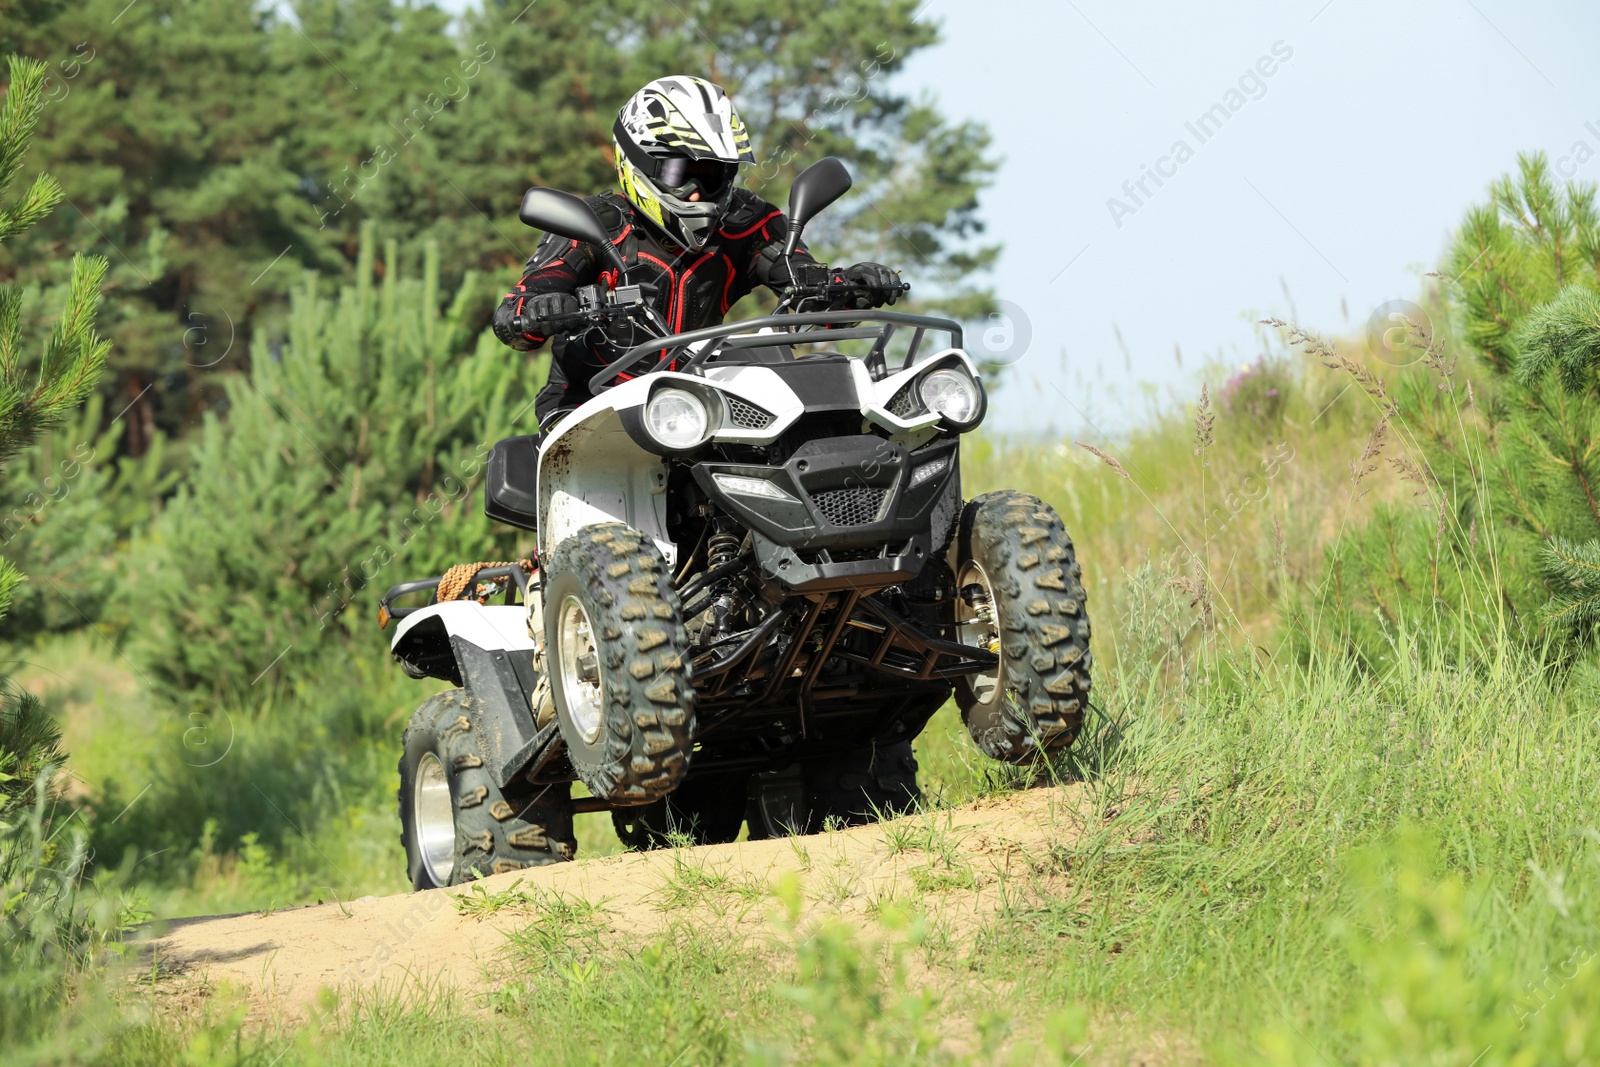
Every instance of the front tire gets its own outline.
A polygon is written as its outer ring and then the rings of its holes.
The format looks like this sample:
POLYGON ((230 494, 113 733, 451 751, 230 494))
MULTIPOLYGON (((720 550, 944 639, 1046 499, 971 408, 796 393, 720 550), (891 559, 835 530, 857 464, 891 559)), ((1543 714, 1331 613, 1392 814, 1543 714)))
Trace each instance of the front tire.
POLYGON ((399 810, 410 879, 416 890, 463 884, 479 877, 573 859, 576 846, 570 790, 567 785, 533 787, 517 782, 501 791, 487 770, 472 729, 470 701, 464 690, 457 689, 431 697, 414 713, 404 736, 404 753, 400 762, 399 810))
POLYGON ((692 748, 695 697, 684 652, 688 642, 675 589, 662 554, 649 539, 623 523, 589 525, 556 547, 545 567, 545 650, 559 728, 575 771, 596 797, 633 804, 647 804, 670 795, 684 777, 692 748))
POLYGON ((957 569, 958 631, 962 642, 992 649, 1001 660, 994 672, 961 679, 955 687, 956 700, 973 741, 989 757, 1017 764, 1068 749, 1080 732, 1091 686, 1090 624, 1075 549, 1057 512, 1036 497, 1011 490, 981 495, 967 504, 960 519, 957 569))

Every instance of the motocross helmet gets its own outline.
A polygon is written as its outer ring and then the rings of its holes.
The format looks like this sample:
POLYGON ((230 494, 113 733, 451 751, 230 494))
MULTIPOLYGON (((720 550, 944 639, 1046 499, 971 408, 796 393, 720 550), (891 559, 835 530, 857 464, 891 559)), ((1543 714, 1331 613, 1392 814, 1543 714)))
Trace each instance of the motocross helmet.
POLYGON ((673 240, 691 250, 702 249, 718 229, 731 201, 740 164, 754 161, 748 133, 723 88, 693 76, 669 76, 652 81, 631 97, 621 110, 614 126, 616 164, 621 193, 647 218, 673 240))

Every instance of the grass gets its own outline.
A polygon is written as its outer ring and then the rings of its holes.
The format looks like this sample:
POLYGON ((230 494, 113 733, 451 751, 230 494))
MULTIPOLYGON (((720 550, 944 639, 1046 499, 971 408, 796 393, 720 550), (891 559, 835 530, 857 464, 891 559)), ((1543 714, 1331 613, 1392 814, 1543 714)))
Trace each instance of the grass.
POLYGON ((466 891, 452 896, 451 901, 459 915, 482 919, 506 910, 533 911, 562 923, 576 922, 589 923, 603 910, 604 902, 591 902, 584 898, 555 891, 547 891, 535 886, 524 888, 524 880, 520 878, 504 889, 491 893, 480 882, 466 886, 466 891))
MULTIPOLYGON (((918 909, 975 887, 941 809, 1029 785, 1042 775, 982 760, 947 706, 916 742, 928 809, 886 827, 888 849, 911 859, 912 893, 873 888, 856 926, 826 914, 855 891, 849 872, 828 867, 826 838, 790 838, 795 859, 818 889, 809 907, 787 883, 773 890, 770 937, 754 940, 728 931, 726 902, 762 906, 769 890, 712 870, 690 850, 675 850, 660 895, 667 931, 635 939, 587 903, 515 890, 468 893, 456 905, 469 914, 525 917, 509 938, 510 966, 474 998, 432 990, 391 990, 327 1004, 310 1026, 245 1028, 222 997, 192 1020, 162 1013, 116 1033, 97 1063, 471 1063, 1115 1063, 1134 1062, 1445 1064, 1579 1063, 1600 1060, 1600 885, 1600 667, 1588 659, 1559 674, 1507 642, 1465 626, 1451 659, 1400 638, 1390 665, 1364 674, 1337 657, 1274 655, 1278 603, 1318 572, 1323 547, 1386 490, 1363 497, 1347 471, 1370 430, 1369 412, 1330 375, 1299 374, 1265 429, 1209 393, 1214 425, 1176 411, 1124 443, 1093 442, 1130 477, 1084 449, 977 438, 963 454, 968 493, 1003 484, 1034 491, 1061 509, 1087 567, 1097 634, 1096 704, 1079 745, 1045 775, 1083 781, 1087 810, 1062 813, 1061 840, 1001 886, 1002 909, 974 930, 936 922, 918 909), (1193 561, 1210 580, 1195 594, 1193 561)), ((237 820, 156 873, 164 907, 238 900, 258 909, 333 882, 328 872, 360 858, 374 879, 399 877, 395 857, 360 852, 387 823, 394 728, 352 748, 342 799, 288 833, 237 820)), ((75 734, 91 777, 116 780, 118 755, 95 739, 118 738, 129 766, 144 769, 151 740, 99 703, 95 728, 75 734)), ((103 690, 122 683, 81 645, 38 652, 99 665, 64 673, 103 690)), ((370 723, 405 713, 421 693, 378 683, 370 723)), ((298 751, 260 715, 240 735, 267 754, 298 751)))
MULTIPOLYGON (((727 937, 718 924, 691 920, 641 944, 607 942, 541 915, 517 947, 526 964, 495 996, 496 1015, 448 1053, 433 1035, 417 1043, 456 1063, 475 1047, 491 1062, 537 1041, 541 1062, 822 1063, 845 1062, 1068 1063, 1080 1051, 1089 1062, 1115 1062, 1158 1046, 1171 1061, 1234 1063, 1577 1063, 1599 1050, 1600 810, 1593 785, 1600 773, 1600 673, 1553 677, 1510 655, 1470 672, 1417 659, 1386 676, 1362 678, 1340 664, 1263 665, 1254 657, 1217 656, 1184 696, 1131 706, 1090 790, 1093 817, 1007 890, 1007 907, 976 935, 906 958, 928 938, 928 924, 890 900, 876 907, 889 926, 862 930, 808 915, 793 886, 779 886, 774 948, 727 937), (942 1029, 953 1014, 959 1039, 942 1029)), ((340 1062, 355 1041, 376 1040, 368 1006, 302 1040, 282 1062, 340 1062)), ((456 1034, 468 1013, 443 999, 385 1023, 414 1034, 419 1017, 456 1034)), ((905 854, 938 855, 938 833, 922 829, 900 839, 905 854)))

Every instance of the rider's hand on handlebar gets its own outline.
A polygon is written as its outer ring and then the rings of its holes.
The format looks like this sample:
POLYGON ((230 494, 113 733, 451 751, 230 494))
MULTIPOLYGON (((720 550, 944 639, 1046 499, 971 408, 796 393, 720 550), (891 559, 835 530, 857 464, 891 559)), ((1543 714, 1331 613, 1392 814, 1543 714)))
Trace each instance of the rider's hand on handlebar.
POLYGON ((525 331, 537 335, 547 336, 557 330, 565 321, 580 311, 579 301, 572 294, 555 292, 537 294, 528 298, 523 307, 520 317, 525 331))
POLYGON ((895 304, 903 289, 898 273, 885 265, 871 262, 861 262, 845 268, 842 273, 844 278, 858 287, 860 291, 847 306, 859 310, 895 304))

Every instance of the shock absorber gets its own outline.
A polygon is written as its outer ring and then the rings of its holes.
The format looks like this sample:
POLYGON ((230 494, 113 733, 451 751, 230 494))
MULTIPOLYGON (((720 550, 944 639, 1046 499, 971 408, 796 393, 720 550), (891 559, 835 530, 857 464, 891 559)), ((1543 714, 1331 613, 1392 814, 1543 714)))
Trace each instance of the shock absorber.
POLYGON ((708 571, 731 561, 736 555, 742 542, 739 536, 721 527, 709 540, 707 549, 708 561, 708 571))
MULTIPOLYGON (((743 539, 720 521, 715 532, 707 543, 707 564, 708 570, 727 564, 736 558, 743 539)), ((743 604, 731 579, 724 579, 718 583, 720 587, 712 606, 712 625, 716 633, 726 633, 732 616, 742 608, 743 604)))

